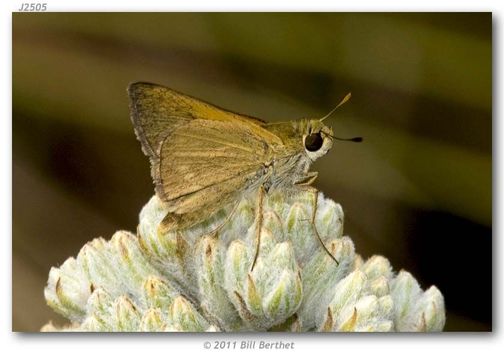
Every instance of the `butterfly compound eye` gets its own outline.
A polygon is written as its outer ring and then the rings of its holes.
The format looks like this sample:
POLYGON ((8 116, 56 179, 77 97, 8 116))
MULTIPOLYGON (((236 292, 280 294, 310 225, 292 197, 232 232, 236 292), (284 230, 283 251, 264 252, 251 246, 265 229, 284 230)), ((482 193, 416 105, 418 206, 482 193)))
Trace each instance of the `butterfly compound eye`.
POLYGON ((307 136, 306 135, 305 142, 305 147, 307 151, 313 152, 317 151, 322 147, 323 143, 323 139, 320 133, 314 133, 307 136))

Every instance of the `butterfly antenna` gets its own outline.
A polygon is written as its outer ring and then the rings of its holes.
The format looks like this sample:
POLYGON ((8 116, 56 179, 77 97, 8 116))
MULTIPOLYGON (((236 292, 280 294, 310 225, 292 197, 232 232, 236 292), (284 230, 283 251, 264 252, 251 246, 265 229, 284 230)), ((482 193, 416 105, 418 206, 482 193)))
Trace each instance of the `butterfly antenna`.
POLYGON ((363 141, 363 137, 344 138, 337 137, 325 132, 321 132, 324 134, 334 140, 344 141, 355 142, 361 142, 363 141))
POLYGON ((337 109, 348 101, 351 97, 351 93, 348 93, 339 103, 339 104, 326 115, 319 120, 322 122, 333 114, 337 109))
POLYGON ((356 142, 362 142, 363 140, 363 138, 361 137, 345 138, 341 138, 329 135, 332 139, 343 141, 356 142))

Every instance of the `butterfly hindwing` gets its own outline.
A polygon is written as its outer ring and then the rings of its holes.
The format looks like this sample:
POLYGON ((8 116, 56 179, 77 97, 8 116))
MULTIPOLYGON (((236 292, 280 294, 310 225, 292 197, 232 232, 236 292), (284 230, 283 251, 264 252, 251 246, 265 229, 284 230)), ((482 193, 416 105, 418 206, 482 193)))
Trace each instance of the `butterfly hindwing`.
POLYGON ((250 127, 234 122, 222 122, 197 119, 188 124, 180 127, 162 142, 160 153, 159 173, 155 175, 157 193, 164 200, 170 204, 174 212, 181 213, 190 212, 201 206, 207 206, 211 203, 238 191, 242 191, 259 183, 265 174, 264 164, 268 162, 271 152, 269 145, 263 137, 251 131, 250 127))

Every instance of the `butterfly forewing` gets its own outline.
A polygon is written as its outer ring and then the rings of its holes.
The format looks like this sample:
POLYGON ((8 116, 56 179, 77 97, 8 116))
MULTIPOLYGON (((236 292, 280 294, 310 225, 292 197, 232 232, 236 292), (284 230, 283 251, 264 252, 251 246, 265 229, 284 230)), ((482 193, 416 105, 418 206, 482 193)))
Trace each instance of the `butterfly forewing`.
POLYGON ((230 112, 205 102, 183 94, 163 86, 141 82, 129 84, 128 91, 130 99, 130 106, 131 118, 134 125, 137 136, 142 143, 142 147, 145 153, 150 156, 158 156, 158 152, 161 141, 168 135, 178 127, 187 123, 194 119, 210 119, 218 121, 229 121, 239 118, 260 125, 265 123, 258 119, 230 112))

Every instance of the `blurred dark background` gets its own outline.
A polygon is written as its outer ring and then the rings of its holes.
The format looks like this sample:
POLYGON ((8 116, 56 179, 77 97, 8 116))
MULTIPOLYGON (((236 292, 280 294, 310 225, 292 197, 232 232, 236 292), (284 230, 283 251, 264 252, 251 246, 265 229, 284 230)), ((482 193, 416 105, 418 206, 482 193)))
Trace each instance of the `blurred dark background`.
POLYGON ((363 257, 378 253, 388 257, 396 270, 403 268, 413 273, 424 288, 434 284, 444 293, 448 313, 446 331, 488 331, 492 329, 492 15, 488 13, 359 13, 225 14, 147 13, 13 13, 13 331, 37 331, 49 320, 65 322, 45 305, 43 291, 50 267, 60 265, 68 256, 75 256, 84 243, 98 236, 108 238, 118 229, 135 231, 139 211, 153 193, 148 159, 143 155, 129 119, 126 89, 129 82, 142 80, 163 84, 229 109, 273 121, 324 115, 350 90, 353 99, 336 113, 330 122, 337 136, 364 136, 364 144, 336 143, 331 152, 314 165, 320 175, 316 186, 343 206, 345 213, 345 233, 351 236, 363 257))

